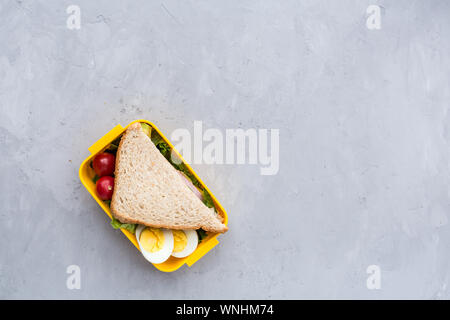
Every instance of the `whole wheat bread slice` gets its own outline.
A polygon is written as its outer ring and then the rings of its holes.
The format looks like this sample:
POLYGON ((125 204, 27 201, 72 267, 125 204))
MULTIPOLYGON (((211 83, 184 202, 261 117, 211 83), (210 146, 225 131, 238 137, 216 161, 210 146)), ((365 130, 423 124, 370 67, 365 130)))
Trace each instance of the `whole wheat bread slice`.
POLYGON ((207 231, 223 233, 229 229, 222 222, 222 217, 215 213, 213 209, 207 207, 186 185, 177 171, 160 152, 146 134, 142 131, 140 123, 134 123, 128 127, 120 142, 116 157, 115 178, 114 191, 110 207, 114 217, 123 223, 141 224, 152 227, 174 229, 197 229, 201 228, 207 231))

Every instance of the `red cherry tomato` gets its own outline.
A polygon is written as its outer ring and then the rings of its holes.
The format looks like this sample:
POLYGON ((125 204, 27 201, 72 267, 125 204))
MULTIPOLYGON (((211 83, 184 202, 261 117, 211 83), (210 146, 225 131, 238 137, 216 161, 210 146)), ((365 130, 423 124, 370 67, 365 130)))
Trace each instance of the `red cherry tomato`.
POLYGON ((96 184, 97 193, 100 199, 103 200, 109 200, 112 198, 114 187, 114 178, 109 176, 104 176, 99 179, 96 184))
POLYGON ((107 153, 99 153, 94 159, 92 165, 95 172, 99 177, 108 176, 113 175, 115 166, 115 157, 113 154, 107 153))

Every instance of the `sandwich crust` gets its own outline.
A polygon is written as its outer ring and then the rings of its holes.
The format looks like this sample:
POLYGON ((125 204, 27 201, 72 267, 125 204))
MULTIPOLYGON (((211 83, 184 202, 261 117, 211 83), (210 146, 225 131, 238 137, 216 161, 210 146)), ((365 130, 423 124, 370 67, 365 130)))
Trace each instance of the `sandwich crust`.
POLYGON ((141 224, 151 227, 173 229, 203 229, 207 231, 222 233, 229 229, 223 223, 223 218, 212 209, 207 207, 186 185, 177 171, 160 152, 146 134, 142 131, 140 123, 137 122, 129 126, 121 139, 116 156, 115 181, 113 196, 111 202, 111 211, 114 217, 123 223, 141 224))

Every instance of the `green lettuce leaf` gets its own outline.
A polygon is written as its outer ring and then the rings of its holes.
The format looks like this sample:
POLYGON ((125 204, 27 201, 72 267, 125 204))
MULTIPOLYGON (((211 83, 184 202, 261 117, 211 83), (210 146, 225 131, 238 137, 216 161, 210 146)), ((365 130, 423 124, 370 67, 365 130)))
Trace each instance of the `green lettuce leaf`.
POLYGON ((118 219, 113 218, 111 222, 111 226, 115 229, 121 229, 119 228, 125 229, 130 232, 130 233, 135 234, 135 232, 137 225, 135 224, 124 224, 117 220, 118 219))
POLYGON ((203 201, 205 205, 209 208, 213 208, 215 209, 214 203, 211 196, 210 195, 206 190, 203 190, 202 194, 203 196, 203 201))
POLYGON ((153 142, 157 147, 159 143, 164 142, 164 141, 160 135, 155 131, 157 130, 153 130, 151 131, 151 135, 150 137, 152 142, 153 142))
POLYGON ((171 160, 171 156, 170 158, 171 153, 171 149, 169 145, 167 143, 163 142, 159 142, 156 146, 161 153, 168 161, 172 163, 171 160))
POLYGON ((197 229, 199 230, 196 230, 198 235, 199 243, 205 238, 207 237, 207 233, 206 231, 202 229, 197 229))

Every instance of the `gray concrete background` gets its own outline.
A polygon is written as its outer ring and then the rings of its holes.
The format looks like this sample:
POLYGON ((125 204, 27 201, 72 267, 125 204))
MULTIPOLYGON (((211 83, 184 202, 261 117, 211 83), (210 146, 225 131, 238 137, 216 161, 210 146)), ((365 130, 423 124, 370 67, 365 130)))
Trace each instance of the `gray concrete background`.
POLYGON ((444 1, 255 1, 0 1, 0 298, 146 298, 449 298, 450 256, 449 212, 450 108, 450 2, 444 1), (119 122, 123 125, 141 117, 155 122, 167 135, 180 126, 192 130, 194 120, 202 120, 205 128, 280 128, 280 170, 277 176, 261 176, 256 165, 195 165, 195 169, 228 210, 230 231, 219 238, 221 244, 193 266, 170 274, 161 273, 145 261, 121 233, 112 229, 105 214, 82 186, 76 174, 89 146, 119 122), (371 3, 382 6, 382 30, 366 29, 366 9, 371 3), (81 7, 81 30, 66 29, 66 7, 72 3, 81 7), (381 290, 366 289, 366 267, 375 263, 381 267, 381 290), (81 290, 66 289, 66 268, 73 263, 81 267, 81 290))

